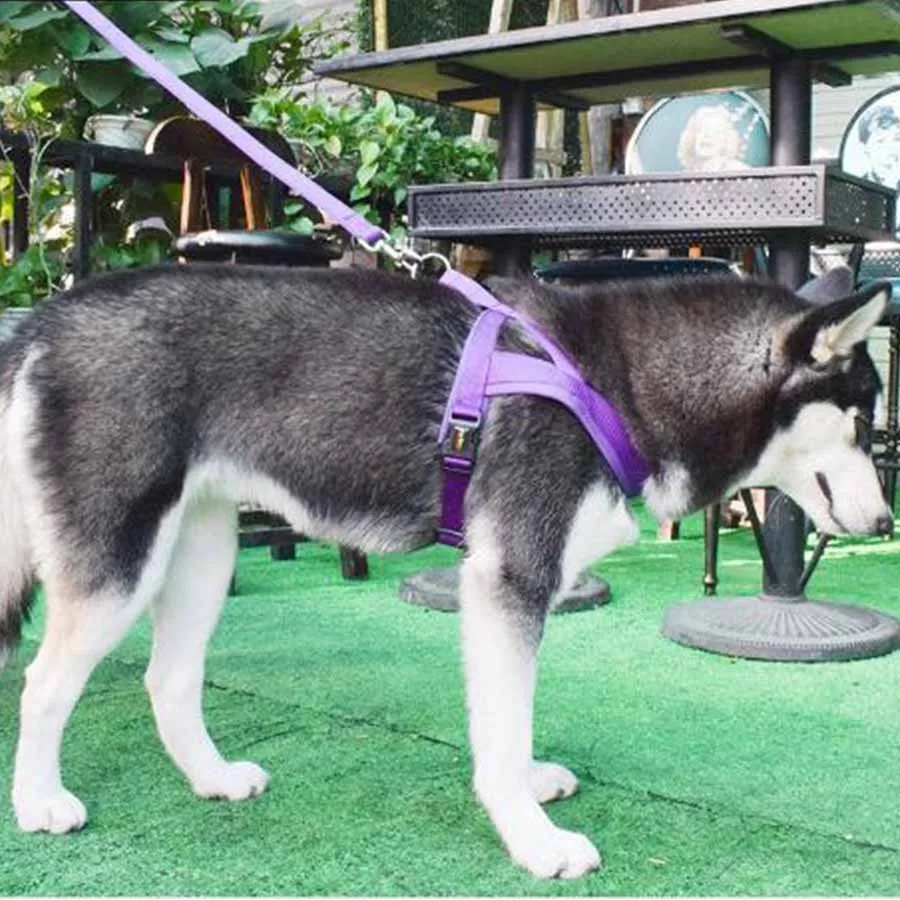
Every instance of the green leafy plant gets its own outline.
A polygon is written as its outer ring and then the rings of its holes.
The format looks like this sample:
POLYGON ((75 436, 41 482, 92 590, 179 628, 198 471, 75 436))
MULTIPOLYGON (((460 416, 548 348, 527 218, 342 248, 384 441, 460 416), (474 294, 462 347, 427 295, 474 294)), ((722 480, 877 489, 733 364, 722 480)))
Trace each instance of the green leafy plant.
MULTIPOLYGON (((212 102, 234 115, 242 115, 261 84, 296 84, 309 74, 314 63, 349 46, 343 21, 322 14, 302 17, 296 5, 279 0, 262 3, 245 0, 101 0, 95 5, 145 49, 212 102)), ((69 10, 41 0, 5 0, 0 5, 0 72, 35 72, 36 79, 54 89, 45 97, 69 137, 80 135, 86 117, 97 111, 134 113, 160 119, 183 111, 179 105, 69 10)))
MULTIPOLYGON (((410 185, 496 179, 497 175, 494 151, 465 137, 448 138, 438 130, 433 117, 420 115, 407 105, 397 103, 387 94, 380 95, 378 102, 359 105, 337 105, 325 99, 305 100, 282 89, 267 91, 256 99, 246 120, 252 125, 279 132, 294 145, 302 167, 333 189, 345 183, 348 198, 358 211, 394 233, 405 233, 404 219, 406 199, 410 185)), ((288 215, 303 216, 303 205, 298 203, 285 207, 288 215)))
MULTIPOLYGON (((12 161, 4 156, 0 166, 0 221, 11 221, 14 192, 25 193, 29 196, 30 224, 29 247, 13 261, 0 258, 0 309, 11 307, 27 307, 65 286, 71 280, 70 265, 74 242, 73 225, 72 173, 44 165, 45 151, 59 134, 60 124, 43 101, 51 87, 32 78, 24 78, 17 83, 0 87, 0 122, 28 138, 33 159, 27 184, 18 184, 12 161)), ((139 237, 132 243, 115 242, 100 230, 91 248, 92 270, 100 271, 158 262, 168 254, 168 241, 149 236, 139 237)), ((127 212, 129 206, 121 197, 112 197, 107 205, 115 213, 127 212)), ((106 176, 96 176, 96 196, 101 198, 109 186, 106 176)), ((119 220, 109 233, 121 234, 125 229, 119 220)))
POLYGON ((30 307, 38 300, 51 294, 61 283, 66 270, 65 253, 62 242, 42 243, 33 243, 14 262, 0 267, 0 309, 11 307, 30 307))
POLYGON ((26 252, 10 265, 4 265, 6 259, 0 259, 0 306, 29 306, 58 287, 65 269, 64 262, 66 245, 71 243, 71 236, 61 224, 64 207, 70 199, 62 173, 57 170, 45 170, 43 158, 52 140, 59 134, 60 127, 45 99, 51 86, 32 78, 25 78, 15 84, 0 87, 0 122, 26 136, 31 146, 32 164, 28 169, 28 183, 18 183, 15 169, 4 148, 0 172, 0 220, 11 221, 14 193, 25 194, 29 197, 31 242, 26 252))
POLYGON ((94 242, 91 248, 91 268, 93 272, 113 271, 141 266, 159 264, 171 256, 171 240, 157 235, 144 235, 126 243, 107 243, 102 240, 94 242))

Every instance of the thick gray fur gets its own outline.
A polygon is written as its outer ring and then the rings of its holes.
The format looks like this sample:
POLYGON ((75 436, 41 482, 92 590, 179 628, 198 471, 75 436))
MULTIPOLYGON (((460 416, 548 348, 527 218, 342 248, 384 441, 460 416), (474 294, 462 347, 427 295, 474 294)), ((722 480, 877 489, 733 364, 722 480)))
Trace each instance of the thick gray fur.
MULTIPOLYGON (((29 351, 41 351, 29 375, 38 404, 32 454, 44 496, 49 498, 75 593, 87 597, 109 585, 126 592, 135 586, 161 516, 177 501, 189 468, 206 459, 223 459, 277 481, 327 525, 318 536, 381 551, 409 550, 432 541, 439 498, 437 432, 459 354, 474 313, 467 301, 440 285, 369 272, 191 265, 133 271, 89 280, 42 307, 3 353, 0 386, 7 403, 14 377, 29 351)), ((671 281, 620 282, 576 290, 497 280, 492 287, 502 298, 523 308, 570 352, 591 384, 619 409, 637 446, 658 473, 663 462, 679 462, 691 474, 689 509, 711 502, 755 462, 777 425, 788 423, 798 405, 820 392, 871 409, 879 382, 862 349, 850 370, 813 371, 783 393, 787 376, 803 362, 802 340, 789 356, 773 350, 773 336, 811 306, 774 283, 700 278, 671 281)), ((540 615, 559 581, 559 558, 573 514, 588 484, 613 477, 582 429, 566 410, 550 401, 524 396, 493 401, 468 502, 468 515, 488 506, 499 528, 506 570, 527 606, 540 615)), ((16 640, 23 603, 0 597, 6 616, 0 642, 16 640)), ((534 352, 512 327, 505 342, 534 352)))

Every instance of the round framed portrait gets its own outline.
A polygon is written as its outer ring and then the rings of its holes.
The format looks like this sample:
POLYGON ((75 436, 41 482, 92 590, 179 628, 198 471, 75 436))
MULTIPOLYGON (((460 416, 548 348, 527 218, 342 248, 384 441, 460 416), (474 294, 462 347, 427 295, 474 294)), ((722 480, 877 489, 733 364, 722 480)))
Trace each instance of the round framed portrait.
POLYGON ((640 121, 626 149, 625 170, 628 174, 692 171, 710 172, 729 171, 768 165, 770 152, 768 119, 763 109, 751 96, 739 91, 723 91, 669 98, 657 102, 640 121))
MULTIPOLYGON (((883 90, 868 100, 853 116, 843 136, 840 153, 841 168, 847 173, 870 180, 896 191, 900 188, 900 86, 883 90)), ((900 227, 900 211, 898 211, 898 227, 900 227)))

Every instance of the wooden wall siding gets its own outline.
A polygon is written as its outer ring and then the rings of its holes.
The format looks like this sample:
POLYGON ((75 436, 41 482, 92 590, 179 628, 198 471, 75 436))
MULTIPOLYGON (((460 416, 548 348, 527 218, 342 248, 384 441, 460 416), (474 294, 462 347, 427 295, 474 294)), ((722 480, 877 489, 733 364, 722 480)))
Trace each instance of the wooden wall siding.
POLYGON ((900 86, 900 72, 874 78, 857 78, 851 86, 837 88, 829 88, 823 85, 815 85, 813 100, 813 154, 837 158, 842 136, 856 110, 875 94, 884 89, 895 85, 900 86))
MULTIPOLYGON (((337 16, 350 17, 351 34, 355 24, 356 8, 356 0, 293 0, 297 7, 304 15, 322 13, 337 16)), ((328 96, 338 102, 344 101, 352 98, 355 93, 355 89, 345 83, 330 79, 317 79, 315 83, 316 94, 328 96)))

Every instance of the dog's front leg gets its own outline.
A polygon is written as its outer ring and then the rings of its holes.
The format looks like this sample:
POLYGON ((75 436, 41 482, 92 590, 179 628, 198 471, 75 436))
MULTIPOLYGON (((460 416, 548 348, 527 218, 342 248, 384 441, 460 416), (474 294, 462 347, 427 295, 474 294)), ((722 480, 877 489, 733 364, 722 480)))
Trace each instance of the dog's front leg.
POLYGON ((536 876, 576 878, 600 866, 599 852, 584 835, 557 828, 542 810, 537 798, 546 799, 548 779, 559 784, 553 796, 572 794, 578 784, 565 768, 532 763, 532 713, 537 657, 547 604, 530 604, 513 585, 513 579, 501 577, 499 554, 474 548, 463 564, 461 587, 461 620, 471 743, 474 763, 474 789, 514 860, 536 876))

